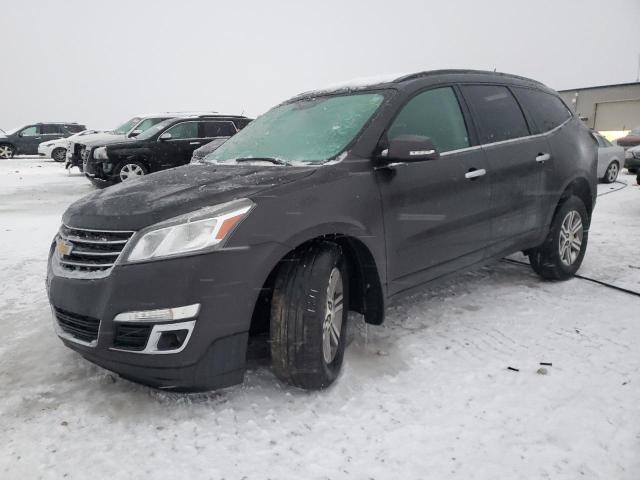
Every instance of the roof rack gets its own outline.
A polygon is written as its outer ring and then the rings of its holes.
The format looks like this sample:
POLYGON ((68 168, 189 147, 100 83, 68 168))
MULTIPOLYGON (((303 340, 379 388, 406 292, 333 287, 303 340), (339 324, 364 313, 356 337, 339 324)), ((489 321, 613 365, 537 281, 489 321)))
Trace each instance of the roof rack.
POLYGON ((539 85, 543 86, 542 82, 525 77, 513 74, 491 71, 463 69, 443 69, 441 70, 424 71, 406 75, 395 79, 394 82, 402 82, 435 75, 458 74, 467 74, 490 75, 500 76, 527 81, 539 85))

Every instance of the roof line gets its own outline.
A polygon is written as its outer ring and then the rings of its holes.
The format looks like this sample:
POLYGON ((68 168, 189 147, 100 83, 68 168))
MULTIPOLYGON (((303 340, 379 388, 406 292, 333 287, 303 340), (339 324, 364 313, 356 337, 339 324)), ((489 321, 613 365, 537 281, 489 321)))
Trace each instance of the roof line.
POLYGON ((583 90, 590 90, 595 89, 615 87, 626 86, 640 85, 640 82, 630 82, 614 84, 603 85, 599 85, 586 87, 581 87, 569 89, 558 90, 559 93, 569 92, 583 90))

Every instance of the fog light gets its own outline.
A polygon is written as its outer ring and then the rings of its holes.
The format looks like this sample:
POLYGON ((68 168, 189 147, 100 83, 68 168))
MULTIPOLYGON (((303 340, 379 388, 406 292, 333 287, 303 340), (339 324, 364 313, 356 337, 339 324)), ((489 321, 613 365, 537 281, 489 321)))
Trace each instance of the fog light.
POLYGON ((173 331, 166 331, 162 332, 159 339, 158 339, 156 348, 158 351, 175 350, 180 348, 183 344, 188 335, 189 331, 187 330, 175 330, 173 331))
POLYGON ((153 322, 153 323, 179 320, 197 317, 200 307, 200 303, 186 306, 163 309, 126 312, 118 314, 114 317, 114 322, 153 322))

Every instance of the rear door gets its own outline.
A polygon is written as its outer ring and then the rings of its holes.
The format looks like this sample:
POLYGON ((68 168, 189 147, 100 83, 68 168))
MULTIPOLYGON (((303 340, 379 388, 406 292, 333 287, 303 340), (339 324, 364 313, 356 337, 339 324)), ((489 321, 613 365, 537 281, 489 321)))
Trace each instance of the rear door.
POLYGON ((59 139, 64 137, 65 133, 62 125, 58 124, 42 124, 41 127, 42 142, 50 141, 59 139))
POLYGON ((490 224, 488 215, 490 190, 486 176, 466 177, 471 170, 486 171, 487 167, 482 149, 473 148, 463 109, 453 88, 446 85, 419 93, 410 99, 391 123, 383 139, 383 143, 403 134, 420 135, 430 137, 441 154, 439 159, 377 169, 376 174, 382 198, 387 250, 387 270, 390 293, 394 294, 458 268, 480 261, 484 256, 484 249, 489 238, 490 224))
POLYGON ((538 235, 543 223, 543 177, 546 163, 551 159, 549 144, 544 136, 533 136, 520 106, 510 89, 502 85, 462 85, 461 90, 472 112, 478 132, 479 140, 485 152, 491 177, 491 247, 488 252, 490 256, 499 253, 538 235))

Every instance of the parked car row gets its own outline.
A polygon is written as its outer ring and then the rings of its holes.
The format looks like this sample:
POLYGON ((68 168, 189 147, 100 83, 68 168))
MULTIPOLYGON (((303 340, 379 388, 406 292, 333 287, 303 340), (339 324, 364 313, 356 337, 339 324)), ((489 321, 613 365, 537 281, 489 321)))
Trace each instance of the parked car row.
POLYGON ((34 155, 39 153, 39 148, 40 144, 49 142, 68 137, 86 130, 86 126, 75 123, 61 123, 39 123, 26 125, 4 132, 0 132, 0 158, 5 159, 13 158, 14 155, 34 155))
POLYGON ((554 91, 532 79, 489 72, 447 70, 412 74, 302 94, 276 106, 227 140, 222 137, 250 119, 207 115, 180 116, 160 120, 133 139, 126 137, 134 122, 123 128, 117 141, 103 145, 82 141, 86 172, 94 179, 121 179, 124 165, 135 179, 90 194, 69 206, 49 251, 47 290, 59 336, 65 344, 91 361, 135 381, 170 390, 204 390, 242 382, 250 334, 267 337, 273 370, 282 381, 307 389, 327 388, 339 375, 346 345, 348 310, 360 312, 367 323, 382 324, 387 304, 433 280, 521 250, 529 257, 532 268, 544 279, 570 279, 583 263, 597 191, 597 177, 611 168, 598 172, 597 139, 554 91), (196 163, 140 177, 139 171, 151 171, 150 157, 161 167, 172 164, 174 155, 184 163, 193 148, 212 138, 218 144, 196 163))
POLYGON ((74 145, 82 159, 82 169, 87 177, 96 185, 104 186, 162 170, 190 163, 194 150, 214 140, 226 139, 234 135, 251 121, 244 116, 228 116, 213 114, 190 114, 160 120, 134 136, 117 136, 82 139, 74 145))

